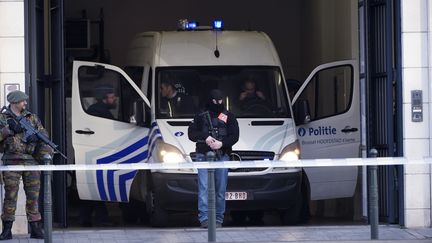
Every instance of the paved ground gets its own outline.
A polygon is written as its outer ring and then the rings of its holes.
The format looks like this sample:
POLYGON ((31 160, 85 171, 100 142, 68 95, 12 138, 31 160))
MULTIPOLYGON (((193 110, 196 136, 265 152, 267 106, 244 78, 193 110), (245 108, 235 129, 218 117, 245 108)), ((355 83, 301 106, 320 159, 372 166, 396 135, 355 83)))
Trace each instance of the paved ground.
MULTIPOLYGON (((343 243, 354 242, 368 242, 370 238, 370 226, 300 226, 298 227, 227 227, 217 230, 217 242, 324 242, 339 242, 343 243)), ((189 242, 207 242, 207 231, 202 229, 194 228, 157 229, 153 228, 132 228, 120 229, 100 229, 84 230, 78 229, 56 230, 53 233, 53 242, 81 243, 92 242, 112 243, 129 242, 135 243, 142 242, 155 242, 166 243, 189 242)), ((386 226, 382 225, 379 229, 380 236, 380 240, 374 242, 432 242, 432 228, 406 229, 402 229, 396 226, 386 226)), ((14 239, 6 242, 43 242, 43 240, 30 240, 27 235, 15 235, 14 239)))

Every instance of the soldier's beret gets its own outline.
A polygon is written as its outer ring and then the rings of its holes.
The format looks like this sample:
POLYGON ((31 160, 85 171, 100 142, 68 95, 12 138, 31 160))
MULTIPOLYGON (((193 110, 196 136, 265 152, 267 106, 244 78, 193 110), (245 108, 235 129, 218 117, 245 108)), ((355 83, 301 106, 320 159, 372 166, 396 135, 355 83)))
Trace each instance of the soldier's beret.
POLYGON ((10 103, 18 103, 29 98, 29 96, 23 92, 19 90, 17 90, 10 92, 7 96, 7 101, 10 103))

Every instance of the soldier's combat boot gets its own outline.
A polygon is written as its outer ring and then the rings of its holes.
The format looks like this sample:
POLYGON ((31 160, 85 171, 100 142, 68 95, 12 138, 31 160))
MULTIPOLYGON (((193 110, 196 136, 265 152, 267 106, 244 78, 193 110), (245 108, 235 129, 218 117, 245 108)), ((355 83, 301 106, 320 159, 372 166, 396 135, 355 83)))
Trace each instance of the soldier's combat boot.
POLYGON ((13 221, 2 221, 3 225, 3 230, 1 234, 0 235, 0 240, 7 240, 12 239, 12 234, 11 230, 13 223, 13 221))
POLYGON ((31 232, 30 234, 30 238, 40 239, 44 239, 44 234, 41 227, 40 222, 41 221, 33 221, 35 222, 30 222, 30 228, 31 232))

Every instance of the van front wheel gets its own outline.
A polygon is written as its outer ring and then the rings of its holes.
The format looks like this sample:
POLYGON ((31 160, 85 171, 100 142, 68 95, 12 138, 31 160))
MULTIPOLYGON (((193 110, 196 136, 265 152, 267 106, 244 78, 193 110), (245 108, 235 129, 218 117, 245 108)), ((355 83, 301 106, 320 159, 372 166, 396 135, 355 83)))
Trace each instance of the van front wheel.
POLYGON ((300 222, 302 212, 303 204, 303 198, 301 195, 298 199, 290 209, 286 210, 280 212, 280 217, 283 225, 294 225, 300 222))
POLYGON ((139 201, 134 199, 130 199, 128 203, 120 203, 119 206, 122 212, 122 216, 123 220, 126 224, 131 224, 133 225, 138 224, 142 224, 147 223, 148 219, 147 211, 145 202, 139 201))
POLYGON ((161 208, 159 202, 158 204, 157 195, 153 192, 147 194, 147 209, 149 216, 149 220, 152 227, 163 227, 167 225, 168 219, 168 212, 162 208, 161 208))

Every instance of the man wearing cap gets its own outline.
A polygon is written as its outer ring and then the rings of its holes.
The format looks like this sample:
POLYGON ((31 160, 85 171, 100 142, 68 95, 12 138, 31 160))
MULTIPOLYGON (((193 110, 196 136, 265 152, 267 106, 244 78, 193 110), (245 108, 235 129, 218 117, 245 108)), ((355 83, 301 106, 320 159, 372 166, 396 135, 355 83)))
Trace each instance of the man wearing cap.
MULTIPOLYGON (((38 117, 27 110, 26 109, 28 96, 22 91, 17 90, 7 94, 7 99, 10 104, 4 112, 0 114, 0 121, 1 127, 0 142, 4 149, 2 160, 4 165, 38 165, 37 160, 46 154, 53 155, 53 149, 38 139, 36 135, 32 135, 24 141, 24 131, 15 118, 22 116, 30 122, 36 130, 47 136, 49 135, 42 125, 38 117)), ((15 215, 19 187, 21 176, 23 181, 26 198, 26 209, 27 219, 30 224, 30 238, 44 239, 44 237, 40 222, 41 220, 41 215, 38 209, 38 205, 40 185, 40 171, 4 171, 3 175, 5 194, 2 213, 1 217, 3 225, 3 229, 0 235, 0 240, 12 239, 12 234, 11 230, 15 215)))
POLYGON ((114 89, 112 86, 108 85, 101 85, 95 89, 96 97, 97 102, 89 107, 87 111, 89 114, 109 119, 114 119, 114 117, 110 110, 116 108, 117 104, 117 98, 115 94, 114 89))
MULTIPOLYGON (((203 113, 197 114, 194 118, 188 129, 188 135, 190 140, 196 142, 196 161, 204 161, 206 154, 210 151, 216 151, 217 156, 216 160, 223 161, 227 161, 232 151, 232 147, 239 139, 239 127, 236 117, 230 112, 225 109, 224 102, 224 94, 219 90, 216 89, 211 91, 206 105, 206 109, 210 116, 210 120, 213 127, 217 132, 218 136, 214 138, 211 134, 209 120, 203 113)), ((216 226, 221 227, 223 222, 225 209, 225 195, 228 177, 228 169, 215 169, 216 214, 216 226)), ((198 169, 198 220, 203 228, 208 228, 208 190, 207 169, 198 169)))

